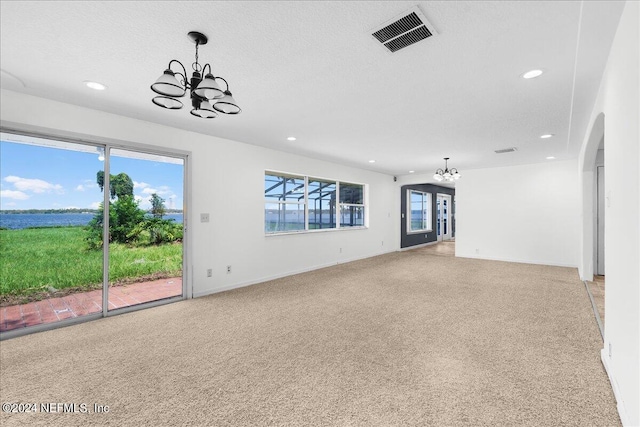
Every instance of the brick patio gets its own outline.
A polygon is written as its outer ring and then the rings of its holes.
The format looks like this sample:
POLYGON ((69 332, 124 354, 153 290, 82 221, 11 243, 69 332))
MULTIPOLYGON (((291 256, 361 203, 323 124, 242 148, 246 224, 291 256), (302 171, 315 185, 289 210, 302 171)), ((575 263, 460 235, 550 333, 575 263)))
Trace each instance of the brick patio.
MULTIPOLYGON (((87 292, 79 293, 18 305, 0 308, 0 332, 42 324, 51 323, 69 318, 81 316, 102 311, 102 289, 87 292)), ((126 307, 176 296, 182 294, 182 277, 175 277, 146 282, 137 283, 109 288, 109 310, 126 307)))

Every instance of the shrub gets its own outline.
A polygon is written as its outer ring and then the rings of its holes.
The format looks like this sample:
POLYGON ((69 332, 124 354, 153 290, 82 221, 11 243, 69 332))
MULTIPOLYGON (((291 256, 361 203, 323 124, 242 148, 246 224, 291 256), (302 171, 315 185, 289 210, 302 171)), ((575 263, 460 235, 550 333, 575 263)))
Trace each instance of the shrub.
POLYGON ((137 224, 131 231, 128 236, 131 243, 139 246, 156 245, 181 241, 183 237, 183 229, 182 224, 177 223, 172 219, 146 218, 145 220, 137 224))

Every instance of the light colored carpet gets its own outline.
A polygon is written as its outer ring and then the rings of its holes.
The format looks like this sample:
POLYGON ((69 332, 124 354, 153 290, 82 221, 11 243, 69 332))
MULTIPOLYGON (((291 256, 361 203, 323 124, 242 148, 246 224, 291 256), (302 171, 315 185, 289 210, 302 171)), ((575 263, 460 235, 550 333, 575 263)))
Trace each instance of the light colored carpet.
POLYGON ((183 425, 214 426, 310 425, 317 426, 460 426, 464 425, 599 426, 619 425, 614 398, 598 355, 602 344, 585 289, 574 269, 508 263, 429 255, 424 249, 395 253, 285 278, 246 288, 2 342, 0 346, 0 401, 8 402, 99 403, 110 407, 109 414, 0 414, 0 425, 183 425))

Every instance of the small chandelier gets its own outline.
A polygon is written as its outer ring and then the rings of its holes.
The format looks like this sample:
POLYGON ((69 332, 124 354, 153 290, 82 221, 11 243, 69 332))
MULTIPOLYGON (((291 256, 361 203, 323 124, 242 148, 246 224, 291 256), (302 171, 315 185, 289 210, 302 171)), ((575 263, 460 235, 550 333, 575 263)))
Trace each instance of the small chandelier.
POLYGON ((213 76, 210 64, 201 66, 198 61, 198 47, 207 43, 208 39, 205 35, 199 32, 192 31, 188 33, 188 37, 196 44, 195 61, 192 65, 193 71, 190 81, 188 80, 186 69, 180 61, 174 59, 170 61, 167 68, 150 88, 159 95, 151 99, 154 104, 167 109, 179 109, 183 107, 183 103, 178 99, 184 96, 189 89, 192 107, 191 114, 203 118, 215 118, 220 113, 233 115, 242 112, 229 90, 229 86, 225 78, 213 76), (182 72, 170 69, 174 63, 182 67, 182 72), (216 80, 225 82, 226 89, 222 90, 216 80), (176 79, 176 75, 180 76, 180 80, 176 79))
POLYGON ((445 162, 445 170, 440 169, 436 170, 435 174, 433 176, 434 179, 439 182, 441 181, 452 182, 459 179, 461 175, 456 168, 448 169, 448 163, 449 157, 444 158, 445 162))

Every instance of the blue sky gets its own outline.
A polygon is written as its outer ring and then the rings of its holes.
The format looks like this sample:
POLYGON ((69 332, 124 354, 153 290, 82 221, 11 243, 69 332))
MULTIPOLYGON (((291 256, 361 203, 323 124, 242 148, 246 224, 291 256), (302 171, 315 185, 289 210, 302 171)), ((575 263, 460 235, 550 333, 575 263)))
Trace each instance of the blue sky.
MULTIPOLYGON (((97 152, 84 152, 48 147, 0 141, 0 209, 7 210, 13 209, 84 208, 96 208, 103 197, 102 193, 96 183, 96 173, 104 168, 104 162, 99 160, 97 152)), ((146 209, 150 207, 149 199, 152 193, 156 193, 165 200, 165 207, 170 208, 181 209, 183 201, 183 166, 179 164, 112 156, 111 161, 111 175, 126 172, 134 182, 134 194, 141 208, 146 209)))

